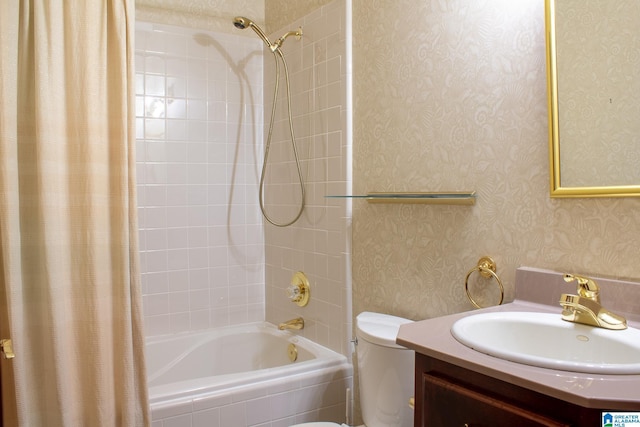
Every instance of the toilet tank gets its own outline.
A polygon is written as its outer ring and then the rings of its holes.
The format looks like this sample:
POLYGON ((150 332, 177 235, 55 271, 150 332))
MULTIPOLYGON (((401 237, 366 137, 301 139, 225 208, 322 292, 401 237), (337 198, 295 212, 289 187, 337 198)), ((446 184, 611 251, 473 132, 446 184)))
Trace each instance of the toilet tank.
POLYGON ((357 355, 360 403, 363 421, 367 427, 413 427, 413 411, 409 406, 409 400, 414 394, 414 374, 415 352, 395 343, 400 325, 413 321, 394 316, 377 313, 363 312, 356 317, 357 355))

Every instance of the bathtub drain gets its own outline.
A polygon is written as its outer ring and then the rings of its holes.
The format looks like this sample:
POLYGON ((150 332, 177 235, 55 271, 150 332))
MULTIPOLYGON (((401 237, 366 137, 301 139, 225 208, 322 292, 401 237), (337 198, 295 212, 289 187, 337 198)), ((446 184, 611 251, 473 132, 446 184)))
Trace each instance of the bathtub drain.
POLYGON ((288 354, 289 359, 291 362, 295 362, 297 360, 298 354, 297 348, 295 344, 291 343, 288 346, 287 352, 288 354))

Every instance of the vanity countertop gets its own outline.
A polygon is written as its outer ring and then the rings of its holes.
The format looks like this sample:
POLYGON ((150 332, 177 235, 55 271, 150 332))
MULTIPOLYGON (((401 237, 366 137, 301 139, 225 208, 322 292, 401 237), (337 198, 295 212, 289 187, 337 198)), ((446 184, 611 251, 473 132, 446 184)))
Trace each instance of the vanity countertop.
MULTIPOLYGON (((560 307, 522 299, 518 299, 519 293, 516 285, 516 300, 509 304, 445 316, 402 325, 397 336, 397 343, 424 355, 519 386, 587 408, 601 408, 605 410, 640 411, 640 375, 599 375, 555 370, 525 365, 505 360, 478 352, 460 343, 452 336, 450 329, 458 319, 484 312, 517 311, 540 312, 561 313, 560 307)), ((630 327, 640 328, 640 324, 632 318, 628 318, 630 327)), ((534 269, 529 269, 524 272, 524 276, 528 276, 534 269)), ((543 291, 536 295, 544 295, 543 291)))

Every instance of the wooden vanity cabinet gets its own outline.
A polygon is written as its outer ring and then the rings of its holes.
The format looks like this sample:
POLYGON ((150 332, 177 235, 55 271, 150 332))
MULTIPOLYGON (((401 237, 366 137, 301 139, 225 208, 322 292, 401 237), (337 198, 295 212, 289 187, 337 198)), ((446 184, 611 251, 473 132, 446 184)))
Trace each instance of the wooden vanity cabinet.
POLYGON ((580 427, 601 425, 601 414, 605 409, 585 408, 484 375, 420 354, 416 352, 415 377, 415 421, 414 426, 419 427, 545 427, 567 426, 580 427))

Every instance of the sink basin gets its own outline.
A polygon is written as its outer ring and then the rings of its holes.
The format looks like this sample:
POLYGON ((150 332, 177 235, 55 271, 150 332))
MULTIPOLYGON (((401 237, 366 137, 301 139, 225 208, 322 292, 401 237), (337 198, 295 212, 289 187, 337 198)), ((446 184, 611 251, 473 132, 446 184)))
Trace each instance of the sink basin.
POLYGON ((576 372, 600 374, 640 374, 640 330, 630 327, 624 330, 610 330, 564 321, 559 313, 555 314, 531 312, 493 312, 473 315, 460 319, 452 325, 451 333, 459 342, 477 351, 506 360, 539 367, 576 372))

